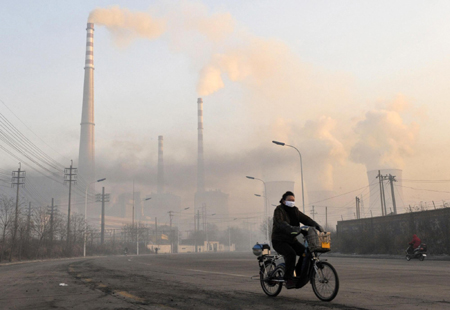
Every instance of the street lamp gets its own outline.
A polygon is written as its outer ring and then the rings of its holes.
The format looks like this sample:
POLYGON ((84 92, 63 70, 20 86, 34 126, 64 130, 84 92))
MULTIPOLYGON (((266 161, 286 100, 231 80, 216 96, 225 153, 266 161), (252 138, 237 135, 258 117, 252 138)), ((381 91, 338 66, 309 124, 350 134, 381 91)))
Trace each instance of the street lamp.
POLYGON ((89 186, 95 183, 105 181, 106 179, 107 178, 103 178, 98 180, 87 184, 85 192, 85 203, 84 222, 84 236, 83 253, 83 257, 87 256, 86 255, 86 247, 87 229, 87 198, 88 190, 89 186))
MULTIPOLYGON (((139 254, 139 249, 138 232, 138 228, 136 223, 136 243, 137 250, 136 252, 138 256, 139 254)), ((141 200, 143 201, 147 201, 151 199, 151 197, 147 198, 141 200)), ((141 216, 143 212, 143 207, 141 210, 141 216)), ((133 222, 134 220, 135 214, 133 214, 133 222)), ((134 192, 133 194, 133 199, 134 197, 134 192)), ((134 209, 133 210, 134 212, 134 209)))
MULTIPOLYGON (((253 180, 258 180, 262 182, 264 186, 265 200, 264 198, 265 208, 265 220, 267 221, 266 236, 267 242, 269 242, 269 227, 268 219, 267 194, 266 185, 264 181, 258 178, 257 178, 250 176, 246 176, 246 178, 253 180)), ((257 194, 254 195, 257 196, 257 194)))
POLYGON ((303 213, 305 213, 304 195, 303 175, 302 160, 302 156, 299 150, 295 147, 291 145, 286 144, 283 142, 275 141, 273 141, 271 142, 277 145, 283 146, 287 146, 295 149, 298 153, 300 157, 301 175, 302 193, 302 197, 303 213))

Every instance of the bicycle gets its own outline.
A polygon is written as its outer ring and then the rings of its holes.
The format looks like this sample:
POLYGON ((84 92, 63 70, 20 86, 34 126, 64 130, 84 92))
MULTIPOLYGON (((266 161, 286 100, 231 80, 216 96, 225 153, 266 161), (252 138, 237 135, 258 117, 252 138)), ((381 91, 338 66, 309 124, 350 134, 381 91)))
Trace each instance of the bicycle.
MULTIPOLYGON (((311 283, 314 293, 320 300, 329 302, 335 298, 339 289, 339 279, 335 268, 325 260, 320 259, 321 254, 330 250, 330 233, 318 233, 314 228, 306 226, 302 226, 300 232, 296 235, 302 234, 305 240, 305 255, 302 265, 300 279, 296 286, 296 289, 303 287, 309 282, 311 283)), ((283 278, 285 271, 285 264, 281 263, 277 265, 276 261, 282 258, 282 255, 270 255, 270 248, 267 244, 261 249, 260 253, 253 248, 254 254, 258 256, 258 260, 260 269, 259 278, 261 286, 265 294, 271 297, 275 297, 281 292, 284 282, 283 278)))

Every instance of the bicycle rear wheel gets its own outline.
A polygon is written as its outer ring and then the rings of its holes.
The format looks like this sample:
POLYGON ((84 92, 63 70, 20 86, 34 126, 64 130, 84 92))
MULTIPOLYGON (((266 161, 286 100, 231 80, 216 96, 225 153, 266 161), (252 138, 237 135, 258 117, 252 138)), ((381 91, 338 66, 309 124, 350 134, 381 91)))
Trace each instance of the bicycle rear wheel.
POLYGON ((282 288, 284 272, 284 267, 280 266, 276 267, 275 262, 267 262, 264 269, 263 267, 260 272, 260 280, 261 286, 265 294, 271 297, 275 297, 281 292, 282 288))
POLYGON ((336 296, 338 292, 339 288, 339 279, 336 271, 332 265, 326 262, 317 262, 318 271, 314 270, 311 279, 311 283, 313 290, 315 294, 320 300, 325 301, 329 301, 333 300, 336 296))

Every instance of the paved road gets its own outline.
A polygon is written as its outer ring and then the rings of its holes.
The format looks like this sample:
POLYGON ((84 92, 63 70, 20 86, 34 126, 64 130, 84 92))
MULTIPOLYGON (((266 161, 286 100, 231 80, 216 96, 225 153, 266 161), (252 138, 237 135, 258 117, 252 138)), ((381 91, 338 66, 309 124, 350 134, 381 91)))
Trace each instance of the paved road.
POLYGON ((260 287, 259 281, 252 280, 251 276, 258 274, 257 261, 251 253, 215 253, 213 254, 198 254, 122 256, 37 262, 21 264, 0 265, 0 273, 2 281, 0 288, 0 309, 284 309, 442 309, 450 309, 450 261, 412 261, 388 259, 329 257, 329 261, 334 265, 339 274, 341 286, 338 296, 330 303, 321 302, 315 296, 309 284, 300 290, 283 290, 277 298, 266 297, 260 287), (59 286, 62 282, 69 286, 59 286))

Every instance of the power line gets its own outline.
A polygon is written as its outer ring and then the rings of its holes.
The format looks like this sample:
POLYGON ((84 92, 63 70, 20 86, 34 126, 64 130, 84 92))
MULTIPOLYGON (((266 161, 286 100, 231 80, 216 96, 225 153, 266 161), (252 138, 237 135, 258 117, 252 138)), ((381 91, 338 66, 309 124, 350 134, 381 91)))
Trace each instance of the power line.
POLYGON ((434 192, 446 193, 450 193, 450 191, 442 191, 436 190, 422 189, 418 188, 410 187, 399 185, 398 186, 400 187, 407 188, 415 190, 427 191, 434 192))
POLYGON ((49 145, 41 138, 32 130, 8 107, 4 101, 0 99, 0 101, 23 125, 35 136, 40 140, 53 151, 57 153, 62 157, 63 157, 68 160, 70 159, 65 157, 59 153, 49 145))

